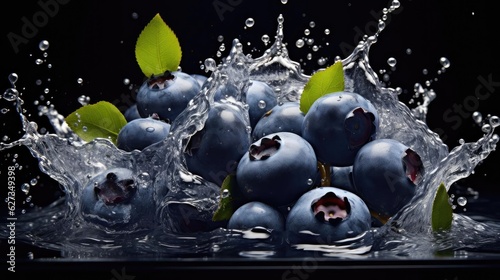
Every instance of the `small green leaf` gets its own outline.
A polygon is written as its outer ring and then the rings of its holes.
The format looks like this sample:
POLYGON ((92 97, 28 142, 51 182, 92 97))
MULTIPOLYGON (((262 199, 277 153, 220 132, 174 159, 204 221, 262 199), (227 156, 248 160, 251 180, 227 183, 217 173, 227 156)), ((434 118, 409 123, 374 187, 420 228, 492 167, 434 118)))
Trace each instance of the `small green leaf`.
POLYGON ((314 102, 316 100, 322 96, 329 93, 336 92, 344 90, 344 77, 343 66, 341 61, 337 61, 332 65, 323 70, 321 70, 313 74, 305 86, 301 95, 300 100, 300 107, 301 111, 305 114, 309 109, 314 102))
POLYGON ((446 230, 450 229, 452 224, 452 218, 453 214, 452 207, 449 201, 449 197, 446 189, 443 183, 441 183, 437 190, 433 203, 431 220, 432 226, 433 231, 437 231, 446 230))
POLYGON ((113 104, 106 101, 100 101, 98 103, 81 107, 66 117, 65 121, 68 125, 79 137, 88 142, 93 140, 96 138, 107 138, 116 144, 117 137, 120 130, 127 122, 123 114, 113 104))
POLYGON ((236 178, 234 174, 229 174, 224 180, 221 187, 221 198, 219 202, 219 206, 213 216, 212 221, 220 221, 229 220, 232 215, 237 207, 236 203, 239 199, 236 184, 236 178), (227 195, 223 194, 227 193, 227 195))
POLYGON ((147 78, 153 76, 162 74, 168 70, 168 71, 172 72, 177 70, 180 64, 182 53, 178 39, 172 30, 163 20, 159 14, 156 14, 153 19, 149 22, 140 34, 136 42, 135 50, 135 54, 137 62, 142 71, 147 78))

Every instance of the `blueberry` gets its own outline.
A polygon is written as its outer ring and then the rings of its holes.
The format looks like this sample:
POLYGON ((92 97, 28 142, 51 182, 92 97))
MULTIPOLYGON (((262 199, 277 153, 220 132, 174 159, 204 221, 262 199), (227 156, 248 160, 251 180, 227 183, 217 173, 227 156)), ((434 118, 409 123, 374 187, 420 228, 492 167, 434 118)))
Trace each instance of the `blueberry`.
POLYGON ((259 201, 274 207, 279 207, 291 204, 305 192, 311 188, 317 176, 317 160, 313 150, 310 144, 298 135, 290 132, 278 132, 264 137, 251 144, 249 149, 241 159, 237 167, 236 174, 237 187, 247 201, 259 201))
POLYGON ((209 111, 203 128, 192 135, 186 147, 184 154, 188 170, 193 173, 201 176, 205 179, 220 186, 227 175, 234 174, 237 164, 250 145, 250 137, 246 122, 242 110, 230 103, 215 102, 209 111))
POLYGON ((286 218, 286 225, 285 225, 288 241, 292 244, 302 243, 317 244, 329 244, 346 239, 355 237, 367 232, 371 229, 371 216, 368 208, 364 201, 354 193, 341 189, 333 187, 318 187, 307 192, 300 197, 292 207, 286 218))
POLYGON ((272 108, 277 105, 277 97, 273 89, 266 83, 259 81, 255 80, 251 80, 246 95, 246 102, 249 106, 249 110, 248 112, 250 120, 250 124, 253 129, 256 124, 263 115, 272 108))
POLYGON ((138 91, 136 99, 138 111, 141 117, 146 118, 156 113, 161 119, 167 122, 172 123, 177 116, 186 108, 190 100, 197 95, 201 88, 198 81, 189 74, 179 71, 167 72, 163 75, 147 79, 141 86, 138 91))
MULTIPOLYGON (((277 104, 277 97, 275 91, 266 83, 261 81, 255 80, 250 80, 248 88, 246 92, 246 102, 248 105, 248 112, 250 121, 250 125, 253 129, 256 124, 263 115, 277 104)), ((237 93, 237 87, 228 84, 219 88, 215 93, 214 100, 217 101, 224 99, 230 96, 236 97, 237 93)))
POLYGON ((135 119, 141 118, 141 117, 137 109, 137 104, 134 104, 129 107, 128 107, 124 113, 124 116, 127 121, 128 122, 129 122, 135 119))
POLYGON ((91 178, 82 191, 80 204, 83 217, 86 221, 109 229, 132 230, 142 226, 147 227, 153 220, 153 214, 156 207, 154 201, 152 188, 142 188, 137 186, 135 177, 133 171, 127 168, 117 167, 108 169, 91 178))
POLYGON ((335 166, 331 166, 330 179, 331 186, 334 187, 340 188, 351 192, 356 192, 352 181, 352 166, 345 166, 339 167, 335 166))
POLYGON ((419 155, 412 149, 398 141, 393 139, 377 139, 362 147, 359 151, 353 164, 352 177, 355 189, 357 194, 364 199, 370 209, 378 215, 389 217, 395 214, 412 199, 416 191, 416 187, 422 179, 424 172, 423 164, 419 155))
POLYGON ((254 142, 268 134, 285 131, 295 133, 301 136, 302 132, 302 124, 304 119, 304 115, 300 108, 299 102, 290 102, 286 102, 277 104, 263 115, 261 117, 256 124, 252 132, 252 138, 254 142))
POLYGON ((302 135, 313 147, 317 155, 319 161, 325 164, 336 166, 347 166, 352 165, 356 154, 363 145, 375 139, 378 128, 379 119, 377 111, 370 101, 357 93, 345 92, 334 92, 323 96, 317 99, 312 105, 306 114, 303 121, 302 135))
POLYGON ((197 80, 201 88, 203 86, 206 81, 207 81, 208 77, 205 76, 200 74, 191 74, 191 76, 197 80))
POLYGON ((227 226, 228 229, 235 229, 244 230, 251 229, 257 227, 262 227, 266 229, 271 230, 284 231, 285 225, 284 218, 282 214, 276 209, 264 203, 256 201, 252 201, 244 204, 236 209, 229 220, 227 226))
POLYGON ((170 124, 156 119, 153 117, 135 119, 127 123, 120 131, 117 138, 117 147, 126 151, 141 150, 153 144, 164 140, 168 135, 170 131, 170 124))

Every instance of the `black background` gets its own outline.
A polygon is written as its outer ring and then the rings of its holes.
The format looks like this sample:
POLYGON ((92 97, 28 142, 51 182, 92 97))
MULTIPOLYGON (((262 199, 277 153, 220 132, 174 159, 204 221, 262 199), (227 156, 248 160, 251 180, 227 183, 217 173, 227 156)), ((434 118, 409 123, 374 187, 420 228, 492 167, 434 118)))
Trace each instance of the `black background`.
MULTIPOLYGON (((113 102, 122 108, 133 101, 133 91, 122 82, 126 78, 135 86, 145 79, 134 57, 134 44, 141 31, 157 12, 175 32, 183 50, 181 65, 183 71, 189 73, 206 74, 200 66, 206 58, 220 59, 215 55, 219 47, 218 35, 222 35, 226 50, 221 54, 226 55, 233 39, 237 38, 244 43, 245 52, 259 57, 265 47, 260 39, 263 34, 268 34, 274 42, 278 15, 283 13, 285 38, 292 60, 303 62, 303 70, 307 74, 320 67, 314 61, 321 56, 328 57, 331 64, 335 56, 346 57, 346 46, 351 48, 359 41, 361 32, 372 35, 382 9, 389 6, 390 0, 367 1, 310 1, 290 0, 284 5, 279 0, 265 1, 236 0, 178 1, 112 1, 45 0, 39 1, 10 1, 11 6, 3 11, 0 21, 2 47, 0 54, 0 82, 3 91, 11 86, 7 78, 12 71, 19 75, 17 86, 22 93, 28 116, 49 131, 53 130, 46 119, 37 117, 37 106, 33 105, 46 87, 50 89, 48 99, 63 116, 69 114, 80 106, 76 98, 81 95, 89 96, 92 102, 103 100, 113 102), (296 40, 303 37, 305 28, 311 29, 311 36, 321 48, 314 53, 309 46, 299 49, 294 46, 296 40), (37 44, 42 40, 48 40, 50 44, 45 63, 36 66, 35 59, 44 57, 37 44), (27 39, 15 48, 11 40, 13 33, 27 39), (23 34, 27 22, 37 23, 36 30, 23 34), (52 5, 50 15, 39 3, 57 3, 57 9, 52 5), (245 29, 245 20, 251 17, 256 21, 253 27, 245 29), (329 36, 322 34, 325 28, 332 30, 329 36), (311 51, 314 60, 308 61, 306 56, 311 51), (37 79, 43 80, 41 86, 34 84, 37 79), (83 85, 77 83, 78 77, 83 79, 83 85), (315 22, 315 28, 308 26, 311 21, 315 22)), ((478 77, 500 82, 498 36, 500 28, 492 1, 439 1, 423 0, 419 1, 401 1, 401 7, 396 14, 389 16, 388 24, 371 51, 370 62, 374 70, 386 69, 390 75, 389 86, 403 88, 402 100, 408 100, 413 94, 414 84, 437 78, 430 86, 437 94, 437 99, 430 105, 427 123, 432 130, 444 129, 443 138, 450 148, 457 146, 460 138, 468 142, 475 141, 483 135, 470 116, 460 118, 461 124, 455 130, 451 121, 444 118, 443 113, 470 99, 481 84, 478 77), (449 58, 451 65, 444 74, 438 75, 440 57, 449 58), (393 72, 387 64, 388 57, 395 57, 398 62, 393 72), (405 52, 408 48, 413 52, 409 55, 405 52)), ((18 174, 18 183, 28 182, 32 178, 39 177, 39 183, 32 190, 33 203, 43 206, 53 200, 57 184, 38 170, 37 163, 24 147, 1 152, 1 185, 5 187, 7 166, 12 164, 12 153, 19 154, 17 161, 25 167, 18 174)), ((498 189, 500 155, 494 151, 476 170, 475 174, 464 180, 464 184, 480 189, 498 189)), ((19 120, 10 104, 0 99, 0 108, 11 108, 10 112, 1 116, 1 136, 7 135, 12 139, 19 138, 19 120)), ((496 84, 486 100, 477 100, 477 110, 484 114, 500 115, 497 105, 500 101, 496 84)))

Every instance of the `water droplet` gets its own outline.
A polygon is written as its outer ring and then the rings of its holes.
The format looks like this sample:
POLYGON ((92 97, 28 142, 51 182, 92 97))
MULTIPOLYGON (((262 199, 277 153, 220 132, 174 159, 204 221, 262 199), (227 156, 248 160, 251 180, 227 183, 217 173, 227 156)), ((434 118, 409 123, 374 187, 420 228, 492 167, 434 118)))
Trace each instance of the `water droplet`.
POLYGON ((282 14, 279 15, 277 20, 278 24, 283 24, 284 22, 284 18, 282 14))
POLYGON ((83 126, 82 129, 84 132, 87 132, 88 129, 87 126, 83 126))
POLYGON ((40 65, 43 64, 43 60, 41 59, 36 59, 35 62, 36 65, 40 65))
POLYGON ((397 64, 397 60, 393 57, 390 57, 387 61, 388 65, 392 67, 393 67, 397 64))
POLYGON ((492 129, 492 128, 490 124, 484 124, 481 129, 483 129, 481 130, 485 133, 489 133, 492 129))
POLYGON ((147 126, 146 131, 151 133, 155 131, 155 128, 153 127, 148 127, 147 126))
POLYGON ((138 19, 139 17, 139 16, 137 12, 133 12, 131 15, 132 19, 138 19))
POLYGON ((309 29, 305 29, 304 32, 304 33, 306 36, 310 35, 310 30, 309 29))
POLYGON ((266 106, 266 102, 263 100, 259 100, 258 105, 258 106, 260 109, 264 109, 266 106))
POLYGON ((21 186, 21 190, 26 194, 28 194, 30 190, 30 185, 27 183, 23 183, 21 186))
POLYGON ((482 116, 483 115, 479 112, 477 111, 473 113, 472 116, 473 120, 477 123, 475 124, 481 124, 483 119, 482 116))
POLYGON ((224 39, 224 36, 223 35, 219 35, 217 38, 217 41, 220 43, 222 43, 224 39))
POLYGON ((87 105, 88 103, 89 105, 90 97, 84 95, 80 95, 82 96, 78 97, 78 102, 83 106, 87 105))
POLYGON ((15 87, 15 83, 16 83, 18 79, 18 75, 15 73, 10 73, 8 77, 9 81, 13 87, 15 87))
POLYGON ((130 83, 130 79, 126 78, 123 80, 123 84, 125 85, 129 85, 130 83))
POLYGON ((317 64, 320 66, 324 66, 326 64, 327 60, 326 58, 322 57, 317 60, 317 64))
POLYGON ((311 186, 314 182, 313 179, 309 178, 307 181, 307 185, 311 186))
POLYGON ((409 55, 411 55, 412 54, 412 50, 409 48, 406 49, 406 54, 409 55))
POLYGON ((230 193, 228 189, 224 189, 222 192, 221 197, 224 198, 225 198, 229 197, 230 193))
POLYGON ((77 81, 78 84, 81 85, 83 84, 83 79, 82 78, 78 78, 77 81))
POLYGON ((245 23, 246 27, 253 27, 255 23, 255 22, 253 18, 250 18, 246 19, 245 23))
POLYGON ((464 206, 467 204, 467 199, 464 197, 459 197, 457 200, 458 205, 463 207, 464 206))
POLYGON ((39 181, 35 178, 34 178, 30 180, 30 184, 31 186, 35 186, 38 182, 39 181))
POLYGON ((331 29, 325 29, 324 32, 325 35, 329 35, 331 31, 329 30, 331 29))
POLYGON ((500 118, 497 116, 492 116, 491 118, 490 116, 489 122, 491 126, 495 128, 499 126, 500 124, 500 118))
POLYGON ((42 51, 46 51, 49 47, 49 42, 47 40, 43 40, 41 41, 40 41, 39 45, 39 49, 42 51))
POLYGON ((288 0, 281 0, 282 5, 283 4, 287 4, 288 2, 288 0))
POLYGON ((270 40, 270 39, 269 35, 265 34, 261 36, 262 43, 263 41, 266 46, 269 42, 270 40))
POLYGON ((33 260, 34 259, 34 255, 33 252, 28 252, 27 256, 29 260, 33 260))
POLYGON ((440 64, 445 68, 449 68, 450 66, 450 61, 445 57, 441 57, 440 60, 440 64))
POLYGON ((296 42, 296 47, 298 48, 302 48, 305 44, 304 40, 302 39, 298 39, 296 42))
POLYGON ((204 63, 206 70, 211 71, 215 71, 217 65, 215 60, 211 58, 206 58, 208 59, 205 59, 204 63))
POLYGON ((8 101, 13 101, 17 100, 19 93, 16 89, 12 88, 10 88, 6 90, 3 95, 3 98, 8 101))
POLYGON ((379 19, 378 26, 379 31, 382 31, 384 28, 385 30, 386 24, 384 21, 380 20, 379 19))
POLYGON ((316 24, 314 23, 316 22, 312 21, 309 23, 310 28, 314 28, 316 24))

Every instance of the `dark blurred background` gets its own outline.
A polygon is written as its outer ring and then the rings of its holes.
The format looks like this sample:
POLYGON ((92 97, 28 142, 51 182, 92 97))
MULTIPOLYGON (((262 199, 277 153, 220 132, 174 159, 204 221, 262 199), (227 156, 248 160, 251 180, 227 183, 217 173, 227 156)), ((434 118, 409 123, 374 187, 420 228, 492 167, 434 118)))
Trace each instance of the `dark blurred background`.
MULTIPOLYGON (((292 59, 300 62, 306 75, 319 68, 317 60, 323 56, 331 64, 336 56, 346 57, 364 34, 372 35, 384 8, 389 7, 391 0, 355 1, 332 1, 322 0, 310 1, 290 0, 284 5, 281 0, 263 1, 238 0, 176 1, 141 0, 111 1, 42 0, 38 1, 12 1, 0 18, 1 38, 0 83, 3 91, 10 87, 8 76, 14 72, 20 77, 16 85, 25 101, 24 107, 29 118, 39 123, 39 127, 51 132, 52 128, 45 117, 39 117, 34 100, 45 106, 49 102, 64 116, 81 106, 77 99, 81 95, 89 96, 91 103, 103 100, 110 101, 122 109, 133 103, 133 87, 142 83, 144 77, 135 59, 134 48, 138 35, 157 12, 178 36, 183 52, 181 67, 184 72, 208 75, 201 66, 206 58, 213 58, 219 63, 217 52, 222 43, 227 47, 222 56, 226 56, 234 37, 244 43, 245 52, 257 58, 266 48, 260 37, 267 33, 273 43, 279 13, 284 15, 284 38, 292 59), (296 48, 295 41, 302 38, 315 38, 314 44, 296 48), (46 58, 38 46, 43 39, 50 42, 46 58), (247 18, 254 18, 255 24, 251 27, 244 27, 247 18), (312 50, 313 45, 321 46, 317 52, 312 50), (37 65, 36 59, 42 59, 44 63, 37 65), (307 53, 312 53, 312 60, 307 59, 307 53), (324 33, 325 29, 331 30, 329 36, 324 33), (311 35, 304 34, 307 28, 311 35), (126 78, 131 84, 123 83, 126 78), (43 92, 46 87, 50 93, 43 92)), ((385 70, 388 75, 387 86, 402 88, 401 101, 409 101, 413 95, 415 83, 419 83, 437 92, 437 99, 430 105, 427 123, 431 129, 439 133, 450 149, 458 145, 460 138, 471 143, 482 136, 481 128, 471 119, 472 112, 478 111, 484 114, 500 115, 498 90, 500 86, 499 55, 500 44, 495 39, 500 31, 492 1, 441 1, 421 0, 417 1, 401 1, 401 7, 386 20, 388 24, 371 51, 370 63, 377 72, 385 70), (452 65, 443 73, 439 74, 441 57, 446 57, 452 65), (398 60, 394 70, 387 62, 390 56, 398 60), (433 81, 429 86, 424 85, 427 80, 433 81)), ((1 185, 6 186, 7 166, 12 165, 13 155, 18 154, 16 161, 24 168, 17 173, 17 183, 22 184, 36 177, 38 184, 30 189, 31 203, 43 207, 62 194, 57 184, 40 171, 35 160, 23 146, 0 152, 1 171, 1 185)), ((459 182, 486 193, 498 190, 500 154, 494 152, 476 168, 475 174, 459 182)), ((2 113, 0 137, 7 136, 12 140, 19 138, 20 122, 10 103, 0 98, 0 108, 10 108, 10 112, 2 113)), ((17 209, 30 208, 21 204, 23 198, 19 199, 17 209)), ((6 207, 2 204, 2 216, 6 207)))

